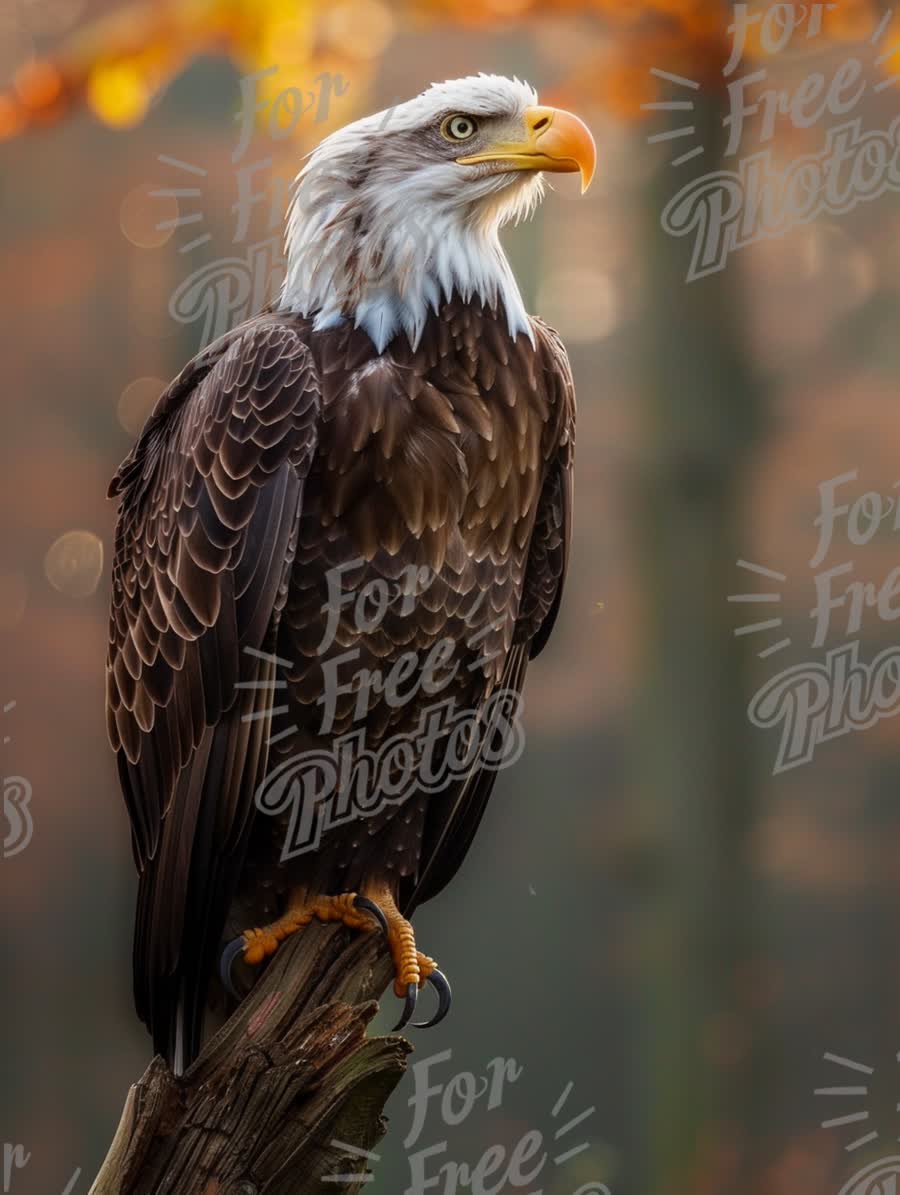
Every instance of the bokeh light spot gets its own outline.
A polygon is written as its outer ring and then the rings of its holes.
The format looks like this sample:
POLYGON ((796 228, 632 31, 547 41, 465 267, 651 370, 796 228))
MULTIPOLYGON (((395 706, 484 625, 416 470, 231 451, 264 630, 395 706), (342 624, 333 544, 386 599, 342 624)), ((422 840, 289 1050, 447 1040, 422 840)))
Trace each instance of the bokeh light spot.
POLYGON ((101 121, 115 128, 126 128, 137 124, 144 116, 149 105, 150 91, 138 68, 126 63, 107 64, 97 65, 91 72, 87 86, 88 104, 101 121))
POLYGON ((621 302, 617 285, 609 274, 596 270, 583 268, 553 272, 540 285, 537 309, 548 322, 557 329, 562 337, 571 341, 588 341, 606 338, 617 328, 621 319, 621 302))
POLYGON ((8 96, 0 96, 0 141, 14 136, 23 128, 25 122, 23 114, 18 104, 8 96))
POLYGON ((800 242, 805 275, 816 287, 833 295, 843 309, 853 309, 868 301, 875 289, 877 281, 877 268, 871 253, 861 244, 854 242, 843 227, 831 222, 821 222, 800 230, 800 242))
POLYGON ((47 107, 59 97, 62 87, 62 79, 56 67, 47 61, 37 60, 28 63, 19 69, 15 78, 15 89, 23 105, 29 109, 36 110, 47 107))
POLYGON ((394 18, 390 10, 378 0, 346 0, 329 8, 324 23, 324 31, 328 40, 341 50, 358 58, 374 58, 382 54, 393 37, 394 29, 394 18))
POLYGON ((81 530, 72 530, 59 537, 48 550, 44 562, 45 575, 52 586, 60 592, 72 597, 85 597, 91 595, 97 588, 103 569, 103 543, 95 533, 81 530))
POLYGON ((123 390, 117 403, 117 414, 119 422, 126 431, 135 436, 140 433, 166 383, 156 377, 140 377, 129 383, 123 390))

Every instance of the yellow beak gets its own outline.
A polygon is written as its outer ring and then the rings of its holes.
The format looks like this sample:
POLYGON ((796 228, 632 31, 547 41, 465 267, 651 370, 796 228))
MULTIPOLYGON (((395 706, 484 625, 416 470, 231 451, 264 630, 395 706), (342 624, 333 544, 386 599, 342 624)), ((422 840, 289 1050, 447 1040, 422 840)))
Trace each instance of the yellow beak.
POLYGON ((594 173, 596 162, 596 147, 592 136, 584 122, 570 112, 550 107, 534 106, 525 110, 526 138, 520 142, 499 142, 477 154, 456 159, 459 164, 468 165, 491 161, 503 162, 509 169, 560 172, 581 171, 582 193, 587 190, 594 173))

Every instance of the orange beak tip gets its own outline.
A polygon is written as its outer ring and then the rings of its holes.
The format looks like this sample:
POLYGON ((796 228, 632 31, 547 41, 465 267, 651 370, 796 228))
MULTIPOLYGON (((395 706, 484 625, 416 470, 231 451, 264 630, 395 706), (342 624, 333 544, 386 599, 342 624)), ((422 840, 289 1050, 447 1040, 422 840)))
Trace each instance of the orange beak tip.
POLYGON ((582 195, 586 192, 594 176, 596 165, 596 144, 588 127, 579 117, 563 109, 545 109, 532 109, 535 114, 540 113, 543 118, 551 117, 545 131, 540 134, 537 144, 550 156, 569 160, 580 173, 582 195))

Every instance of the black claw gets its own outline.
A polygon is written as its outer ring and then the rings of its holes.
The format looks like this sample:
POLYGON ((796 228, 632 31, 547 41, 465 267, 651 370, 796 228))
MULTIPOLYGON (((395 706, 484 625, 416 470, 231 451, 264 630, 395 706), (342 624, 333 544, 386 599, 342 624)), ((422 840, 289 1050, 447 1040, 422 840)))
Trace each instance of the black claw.
POLYGON ((246 944, 243 934, 229 943, 222 952, 219 965, 219 976, 225 990, 236 1000, 242 999, 231 981, 231 968, 236 957, 243 953, 246 944))
POLYGON ((354 900, 354 907, 368 913, 375 918, 378 922, 386 938, 389 933, 389 928, 387 920, 381 908, 374 902, 363 896, 357 895, 354 900))
POLYGON ((404 1008, 399 1023, 393 1027, 392 1032, 397 1032, 403 1029, 409 1022, 415 1010, 418 994, 418 986, 414 983, 410 983, 407 987, 404 1008))
POLYGON ((438 994, 438 1009, 434 1016, 428 1021, 420 1023, 414 1023, 412 1027, 424 1029, 433 1027, 440 1023, 446 1016, 450 1009, 452 1001, 452 994, 450 985, 445 975, 440 970, 436 969, 428 976, 428 982, 433 985, 438 994))

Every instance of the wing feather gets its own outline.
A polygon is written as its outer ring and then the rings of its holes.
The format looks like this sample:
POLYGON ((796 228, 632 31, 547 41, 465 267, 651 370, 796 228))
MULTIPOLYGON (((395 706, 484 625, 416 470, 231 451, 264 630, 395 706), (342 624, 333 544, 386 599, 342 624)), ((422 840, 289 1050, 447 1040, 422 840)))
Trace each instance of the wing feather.
POLYGON ((197 1048, 206 984, 243 857, 256 784, 265 767, 272 690, 235 687, 240 680, 261 685, 272 666, 244 649, 267 650, 273 645, 294 551, 303 490, 316 445, 321 396, 311 354, 295 327, 275 318, 263 317, 237 329, 190 364, 162 397, 139 442, 115 477, 110 492, 122 496, 114 553, 107 687, 110 734, 115 749, 140 873, 134 956, 135 998, 160 1050, 182 1065, 197 1048))

